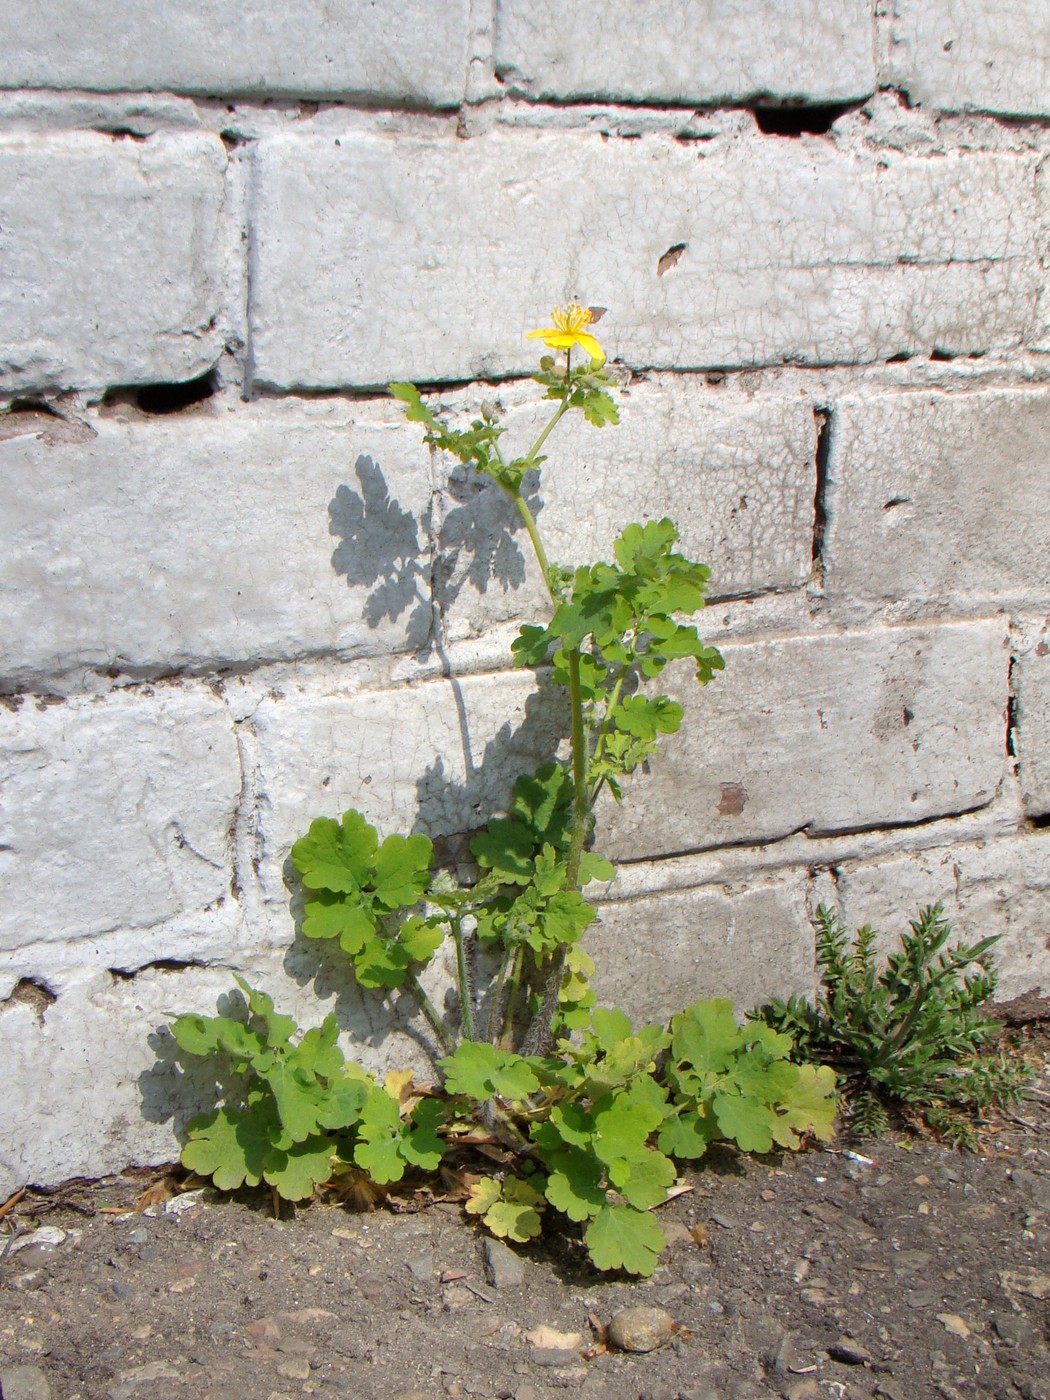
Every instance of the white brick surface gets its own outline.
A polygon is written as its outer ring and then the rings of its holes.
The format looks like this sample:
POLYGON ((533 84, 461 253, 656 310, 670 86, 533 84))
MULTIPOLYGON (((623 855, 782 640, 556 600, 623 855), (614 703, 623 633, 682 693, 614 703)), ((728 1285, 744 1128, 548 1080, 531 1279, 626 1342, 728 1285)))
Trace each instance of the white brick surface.
POLYGON ((317 816, 339 817, 349 806, 361 810, 383 836, 395 831, 421 830, 435 837, 479 828, 495 811, 505 809, 514 780, 552 758, 559 736, 569 731, 562 695, 537 696, 531 672, 437 681, 356 695, 328 695, 290 689, 260 704, 250 721, 255 737, 255 786, 262 795, 254 822, 263 894, 285 926, 287 897, 284 878, 289 848, 317 816))
POLYGON ((812 102, 846 100, 871 94, 875 87, 872 20, 869 0, 841 0, 833 5, 811 0, 784 4, 774 0, 680 0, 672 5, 659 0, 636 0, 625 10, 611 0, 595 5, 564 4, 561 0, 499 0, 496 29, 496 69, 510 90, 541 98, 605 98, 661 102, 704 102, 804 98, 812 102))
POLYGON ((19 707, 0 707, 0 782, 4 795, 0 849, 5 895, 0 916, 0 950, 32 943, 88 938, 118 928, 142 928, 215 902, 230 892, 228 836, 240 794, 240 771, 232 725, 223 704, 205 687, 194 685, 147 694, 116 693, 107 698, 48 705, 27 698, 19 707))
POLYGON ((1030 818, 1050 815, 1050 619, 1027 627, 1015 641, 1017 654, 1012 678, 1016 695, 1014 743, 1025 811, 1030 818))
POLYGON ((0 11, 0 86, 110 90, 148 89, 214 95, 373 96, 389 100, 454 105, 462 99, 466 71, 469 0, 302 0, 295 5, 269 0, 249 8, 222 0, 171 0, 125 7, 96 0, 10 0, 0 11))
POLYGON ((184 380, 203 374, 222 353, 225 297, 221 221, 226 155, 219 138, 201 133, 153 136, 139 143, 85 131, 45 136, 0 135, 0 392, 184 380))
POLYGON ((842 868, 838 882, 839 900, 851 930, 868 921, 884 935, 886 945, 895 945, 898 936, 921 907, 941 902, 961 941, 974 942, 994 934, 1001 936, 993 954, 1002 975, 997 997, 1003 1001, 1041 984, 1044 993, 1050 991, 1050 942, 1047 935, 1045 911, 1050 885, 1050 835, 1037 832, 971 845, 958 844, 842 868))
POLYGON ((890 7, 888 79, 906 90, 912 102, 947 111, 986 111, 1018 116, 1050 114, 1050 13, 1045 0, 1013 0, 1007 5, 998 0, 896 0, 890 7))
POLYGON ((0 676, 19 687, 45 676, 82 667, 161 668, 285 658, 325 653, 350 657, 423 645, 430 629, 429 536, 430 460, 415 426, 396 421, 357 422, 344 406, 308 403, 299 412, 265 408, 214 409, 126 423, 102 415, 91 419, 98 435, 88 442, 48 442, 48 432, 0 441, 0 676))
MULTIPOLYGON (((638 385, 620 399, 621 424, 597 430, 575 415, 550 438, 537 499, 542 503, 538 518, 549 558, 567 566, 611 557, 614 538, 629 521, 670 516, 680 527, 683 552, 711 567, 711 597, 797 588, 807 583, 811 569, 816 427, 811 407, 800 398, 727 402, 724 389, 694 377, 683 380, 666 377, 638 385)), ((447 611, 446 626, 451 639, 507 620, 536 621, 550 606, 528 538, 510 501, 497 485, 468 478, 452 459, 445 460, 453 475, 445 487, 439 531, 439 599, 447 611), (487 548, 477 548, 478 531, 487 548)), ((526 450, 550 415, 547 404, 512 410, 506 417, 505 450, 515 454, 526 450)))
POLYGON ((607 803, 601 819, 600 847, 613 858, 650 856, 738 842, 774 839, 801 830, 816 834, 902 824, 985 805, 993 798, 1005 761, 1008 659, 1004 621, 889 629, 726 645, 726 671, 703 690, 681 674, 671 688, 687 708, 681 731, 665 742, 649 776, 635 775, 621 808, 607 803))
POLYGON ((593 983, 599 1005, 622 1005, 637 1022, 665 1020, 699 997, 732 996, 739 1013, 773 995, 812 991, 814 982, 813 931, 806 914, 804 878, 790 877, 782 880, 752 881, 747 889, 705 887, 600 905, 600 921, 585 935, 585 945, 598 964, 593 983))
POLYGON ((1014 604, 1045 599, 1050 589, 1050 478, 1045 470, 1050 453, 1050 392, 1044 389, 945 394, 937 391, 845 399, 835 405, 828 470, 828 524, 824 544, 827 592, 836 613, 851 616, 868 605, 923 604, 941 609, 987 602, 1014 604))
POLYGON ((976 351, 1013 346, 1037 335, 1036 297, 1042 287, 1033 160, 1027 156, 970 154, 938 159, 853 154, 822 140, 743 139, 711 149, 658 137, 603 141, 598 134, 496 131, 469 140, 401 138, 359 133, 335 137, 279 136, 260 142, 256 158, 257 259, 252 311, 258 378, 276 386, 375 385, 393 378, 453 380, 525 371, 535 366, 535 349, 523 332, 544 322, 549 307, 573 294, 611 309, 601 328, 608 351, 632 364, 654 367, 743 366, 788 360, 812 363, 867 361, 903 351, 976 351), (663 253, 684 243, 677 265, 658 272, 663 253))

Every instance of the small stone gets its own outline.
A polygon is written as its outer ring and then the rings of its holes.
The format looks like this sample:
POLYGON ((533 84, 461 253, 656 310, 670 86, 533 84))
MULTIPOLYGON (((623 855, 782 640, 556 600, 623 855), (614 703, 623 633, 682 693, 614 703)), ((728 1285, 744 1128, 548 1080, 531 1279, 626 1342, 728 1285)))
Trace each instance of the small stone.
POLYGON ((431 1282, 433 1275, 433 1258, 431 1254, 425 1254, 406 1260, 407 1267, 414 1277, 421 1282, 431 1282))
POLYGON ((279 1363, 276 1369, 278 1374, 284 1378, 303 1381, 309 1378, 311 1368, 308 1361, 301 1357, 291 1357, 279 1363))
POLYGON ((639 1400, 678 1400, 679 1392, 677 1388, 661 1386, 655 1388, 644 1390, 639 1396, 639 1400))
POLYGON ((483 1246, 484 1268, 486 1279, 495 1288, 499 1289, 523 1286, 525 1280, 525 1272, 522 1260, 508 1247, 498 1240, 486 1238, 483 1246))
POLYGON ((740 1228, 740 1222, 736 1219, 728 1215, 717 1213, 711 1213, 710 1220, 723 1229, 729 1231, 740 1228))
POLYGON ((1039 1300, 1043 1300, 1050 1296, 1050 1276, 1030 1267, 1021 1267, 1013 1270, 1002 1271, 999 1276, 1000 1283, 1006 1292, 1015 1292, 1039 1300))
POLYGON ((144 1245, 148 1242, 149 1236, 148 1232, 145 1228, 139 1227, 130 1231, 127 1237, 128 1243, 134 1245, 144 1245))
POLYGON ((5 1400, 51 1400, 52 1392, 46 1376, 40 1367, 33 1365, 13 1365, 0 1368, 0 1395, 5 1400))
POLYGON ((963 1318, 955 1314, 945 1313, 938 1313, 936 1318, 948 1332, 965 1340, 972 1335, 971 1330, 963 1318))
POLYGON ((675 1333, 676 1328, 673 1318, 665 1309, 643 1305, 622 1309, 612 1318, 607 1330, 607 1341, 616 1349, 629 1352, 650 1352, 667 1343, 675 1333))
POLYGON ((782 1392, 784 1400, 824 1400, 825 1393, 817 1382, 809 1379, 789 1383, 782 1392))
POLYGON ((517 1386, 513 1392, 513 1400, 539 1400, 540 1393, 533 1384, 527 1382, 517 1386))
POLYGON ((827 1354, 831 1359, 847 1365, 863 1365, 868 1363, 873 1359, 870 1351, 860 1343, 848 1336, 844 1336, 827 1348, 827 1354))

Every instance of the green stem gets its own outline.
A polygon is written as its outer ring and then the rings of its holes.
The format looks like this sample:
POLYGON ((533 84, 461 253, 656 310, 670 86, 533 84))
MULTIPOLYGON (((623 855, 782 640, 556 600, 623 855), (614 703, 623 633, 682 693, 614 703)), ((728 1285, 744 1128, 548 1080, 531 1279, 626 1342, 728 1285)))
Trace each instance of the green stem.
POLYGON ((551 569, 535 519, 528 505, 517 488, 506 488, 512 498, 526 527, 544 578, 552 602, 557 608, 559 601, 552 585, 551 569))
POLYGON ((504 1049, 513 1044, 513 1029, 515 1009, 519 993, 524 957, 524 944, 519 944, 516 949, 511 973, 506 1012, 503 1025, 499 1039, 499 1046, 504 1049))
POLYGON ((565 395, 551 419, 539 435, 526 455, 526 459, 530 464, 534 462, 535 458, 551 433, 564 414, 568 411, 570 394, 567 386, 565 395))
POLYGON ((454 1046, 445 1022, 422 986, 416 974, 410 970, 406 973, 406 984, 415 995, 425 1016, 435 1033, 443 1050, 448 1054, 453 1053, 454 1046))
POLYGON ((574 888, 578 885, 579 866, 584 844, 590 828, 590 808, 587 789, 588 750, 583 708, 579 649, 573 649, 566 652, 571 712, 571 736, 573 779, 573 824, 567 868, 567 883, 574 888))
MULTIPOLYGON (((618 702, 627 674, 627 668, 623 667, 615 683, 607 704, 601 727, 595 744, 594 755, 595 761, 601 758, 605 742, 612 724, 614 712, 618 702)), ((592 809, 606 779, 601 778, 590 794, 589 804, 592 809)))
POLYGON ((463 931, 460 918, 456 916, 451 921, 452 934, 456 949, 457 963, 457 974, 459 987, 463 1032, 465 1039, 475 1040, 475 1031, 473 1009, 473 991, 467 965, 463 931))

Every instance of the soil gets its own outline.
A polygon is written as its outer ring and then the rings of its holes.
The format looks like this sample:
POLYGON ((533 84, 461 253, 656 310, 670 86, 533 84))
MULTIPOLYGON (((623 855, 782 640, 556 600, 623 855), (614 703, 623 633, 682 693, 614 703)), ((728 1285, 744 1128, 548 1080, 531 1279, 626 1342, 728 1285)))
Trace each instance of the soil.
POLYGON ((454 1202, 412 1191, 367 1214, 322 1201, 274 1213, 268 1193, 222 1197, 164 1169, 25 1193, 0 1208, 0 1371, 4 1400, 256 1400, 437 1400, 458 1395, 538 1400, 569 1394, 613 1400, 753 1400, 777 1396, 798 1400, 923 1400, 927 1397, 1050 1400, 1050 1036, 1045 1025, 1025 1033, 1040 1072, 1023 1107, 986 1124, 982 1153, 964 1154, 907 1133, 760 1159, 718 1149, 683 1178, 687 1189, 658 1209, 670 1245, 655 1275, 647 1282, 596 1273, 568 1234, 516 1253, 488 1245, 454 1202), (673 1323, 650 1338, 663 1344, 643 1354, 618 1350, 604 1329, 622 1310, 640 1305, 664 1309, 673 1323))

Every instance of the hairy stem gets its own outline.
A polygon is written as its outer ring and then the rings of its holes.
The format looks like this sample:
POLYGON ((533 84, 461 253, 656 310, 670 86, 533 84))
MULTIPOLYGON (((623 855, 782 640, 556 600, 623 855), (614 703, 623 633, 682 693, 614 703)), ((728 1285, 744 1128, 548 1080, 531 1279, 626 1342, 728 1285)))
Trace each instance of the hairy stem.
POLYGON ((467 963, 464 937, 461 919, 457 916, 451 922, 452 934, 456 949, 457 965, 457 976, 460 998, 463 1033, 464 1037, 469 1040, 475 1039, 473 996, 473 986, 467 963))
POLYGON ((454 1047, 453 1042, 444 1020, 424 989, 415 973, 409 969, 406 975, 406 983, 417 999, 441 1046, 445 1053, 452 1054, 454 1047))

